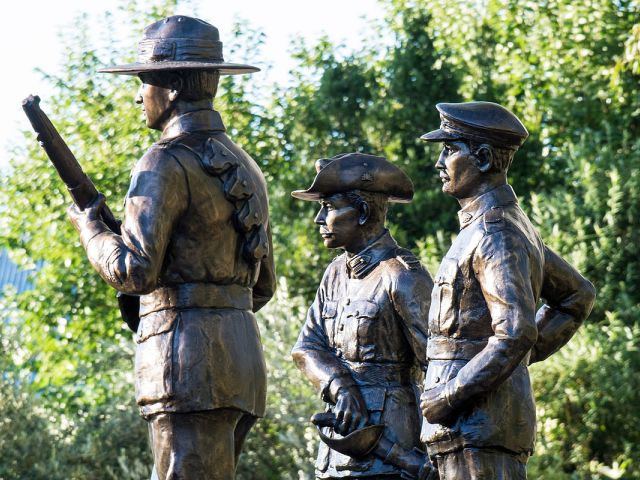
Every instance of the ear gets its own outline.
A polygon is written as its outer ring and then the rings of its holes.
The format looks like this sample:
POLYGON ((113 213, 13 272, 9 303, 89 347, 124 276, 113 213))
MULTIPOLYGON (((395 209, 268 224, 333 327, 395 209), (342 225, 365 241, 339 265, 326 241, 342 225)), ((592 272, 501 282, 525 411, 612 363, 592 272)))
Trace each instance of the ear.
POLYGON ((360 205, 360 214, 358 220, 358 224, 360 225, 364 225, 368 220, 370 216, 370 209, 369 204, 365 201, 363 201, 360 205))
POLYGON ((184 82, 182 78, 178 75, 174 75, 171 82, 171 87, 168 98, 172 102, 176 101, 183 89, 184 82))
POLYGON ((481 144, 473 153, 477 160, 476 165, 479 170, 483 173, 488 172, 492 168, 493 164, 493 149, 491 145, 487 144, 481 144))

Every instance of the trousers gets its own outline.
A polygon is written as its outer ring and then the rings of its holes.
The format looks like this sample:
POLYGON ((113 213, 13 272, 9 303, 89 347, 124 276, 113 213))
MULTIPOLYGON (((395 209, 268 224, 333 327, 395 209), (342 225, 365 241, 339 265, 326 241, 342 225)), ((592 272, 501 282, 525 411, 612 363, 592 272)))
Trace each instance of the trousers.
POLYGON ((210 411, 181 413, 159 413, 148 419, 150 441, 158 480, 233 480, 244 441, 249 431, 258 418, 235 409, 223 408, 210 411))
POLYGON ((440 480, 527 480, 526 460, 519 456, 498 450, 486 448, 464 448, 464 449, 449 453, 435 456, 435 461, 439 474, 440 480))

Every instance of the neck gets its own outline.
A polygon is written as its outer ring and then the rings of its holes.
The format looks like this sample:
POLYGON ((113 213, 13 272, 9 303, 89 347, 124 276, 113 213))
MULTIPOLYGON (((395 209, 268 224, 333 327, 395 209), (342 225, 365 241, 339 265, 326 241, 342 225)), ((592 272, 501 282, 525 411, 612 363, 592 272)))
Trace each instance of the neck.
POLYGON ((505 175, 497 175, 489 177, 486 181, 484 181, 478 184, 469 195, 464 198, 457 198, 461 208, 464 208, 473 201, 480 196, 500 186, 507 184, 506 177, 505 175))
POLYGON ((194 111, 211 109, 213 108, 213 104, 211 100, 187 101, 183 101, 179 100, 175 102, 174 107, 171 111, 170 115, 167 118, 161 125, 160 131, 164 131, 167 126, 172 123, 174 119, 183 115, 194 111))
POLYGON ((384 227, 383 225, 373 229, 371 229, 361 234, 358 239, 355 240, 347 246, 344 247, 348 258, 350 258, 358 254, 378 239, 384 232, 384 227))

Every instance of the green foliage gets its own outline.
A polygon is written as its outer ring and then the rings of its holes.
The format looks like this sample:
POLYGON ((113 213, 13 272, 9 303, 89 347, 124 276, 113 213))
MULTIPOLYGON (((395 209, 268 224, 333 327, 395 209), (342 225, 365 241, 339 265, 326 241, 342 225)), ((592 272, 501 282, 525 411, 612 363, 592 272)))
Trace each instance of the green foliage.
POLYGON ((637 402, 628 401, 637 397, 637 391, 640 386, 637 375, 640 364, 640 328, 637 324, 630 327, 615 314, 610 314, 603 325, 589 325, 580 331, 570 344, 549 360, 537 365, 531 369, 538 405, 540 430, 537 455, 533 457, 530 471, 532 478, 557 479, 583 479, 639 478, 640 470, 637 447, 640 443, 640 418, 637 413, 637 402))

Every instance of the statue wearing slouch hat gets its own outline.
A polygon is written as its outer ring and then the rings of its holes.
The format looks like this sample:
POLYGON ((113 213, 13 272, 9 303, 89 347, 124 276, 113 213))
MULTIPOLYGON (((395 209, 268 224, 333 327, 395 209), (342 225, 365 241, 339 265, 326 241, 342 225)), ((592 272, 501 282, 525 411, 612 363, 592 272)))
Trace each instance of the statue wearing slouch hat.
POLYGON ((325 246, 345 250, 327 267, 292 354, 297 365, 318 390, 327 410, 312 417, 322 439, 316 462, 316 477, 322 479, 350 478, 367 479, 433 479, 438 477, 420 446, 419 437, 420 416, 417 401, 417 387, 420 369, 426 369, 427 315, 433 283, 429 274, 411 252, 399 246, 385 227, 388 202, 408 203, 413 198, 413 184, 404 172, 384 158, 360 153, 350 153, 316 161, 317 174, 310 188, 293 192, 294 198, 321 203, 315 220, 325 246))
POLYGON ((143 417, 147 420, 158 479, 234 479, 238 458, 248 431, 265 410, 266 372, 255 314, 273 296, 275 281, 266 182, 256 162, 227 136, 220 115, 211 107, 220 76, 259 71, 254 66, 224 62, 217 28, 203 21, 185 16, 171 16, 146 27, 136 63, 105 68, 103 72, 139 76, 143 84, 135 101, 143 106, 148 127, 162 132, 161 137, 134 166, 125 203, 121 236, 110 231, 99 217, 102 200, 82 211, 72 207, 69 212, 91 262, 106 282, 121 292, 140 297, 135 365, 136 399, 143 417))
POLYGON ((442 480, 525 479, 527 458, 533 453, 536 429, 535 406, 528 369, 529 364, 546 359, 566 343, 591 311, 595 296, 593 285, 546 245, 520 206, 506 175, 516 152, 529 134, 515 115, 502 106, 489 102, 439 103, 441 127, 420 137, 425 141, 442 142, 444 146, 436 165, 442 181, 442 190, 457 199, 462 209, 458 213, 460 231, 443 260, 436 275, 429 314, 428 367, 420 405, 425 419, 421 436, 442 480), (537 302, 542 299, 545 303, 536 312, 537 302))

